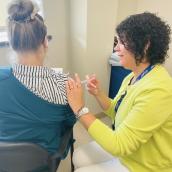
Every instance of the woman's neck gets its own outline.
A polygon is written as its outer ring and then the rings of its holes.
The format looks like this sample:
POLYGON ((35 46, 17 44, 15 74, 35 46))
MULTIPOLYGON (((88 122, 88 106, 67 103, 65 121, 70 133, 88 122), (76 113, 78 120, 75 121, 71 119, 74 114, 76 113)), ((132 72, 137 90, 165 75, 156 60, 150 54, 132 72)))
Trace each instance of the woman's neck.
POLYGON ((140 64, 135 66, 133 70, 132 70, 134 74, 135 79, 136 78, 151 64, 149 63, 140 63, 140 64))
POLYGON ((38 66, 43 66, 44 56, 45 58, 45 53, 44 53, 41 51, 38 51, 34 52, 24 52, 18 53, 18 63, 23 65, 38 66))
POLYGON ((43 65, 43 61, 39 56, 32 54, 18 54, 18 63, 23 65, 38 66, 42 66, 43 65))

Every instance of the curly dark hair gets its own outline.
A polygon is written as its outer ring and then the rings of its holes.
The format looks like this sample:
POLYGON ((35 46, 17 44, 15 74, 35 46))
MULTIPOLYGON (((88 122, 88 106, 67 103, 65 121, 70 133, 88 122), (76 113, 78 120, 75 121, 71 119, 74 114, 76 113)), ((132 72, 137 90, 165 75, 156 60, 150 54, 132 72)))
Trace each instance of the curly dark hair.
POLYGON ((131 52, 135 55, 136 64, 142 63, 146 56, 146 60, 152 65, 156 64, 160 64, 164 62, 167 56, 167 50, 169 49, 170 37, 171 30, 169 25, 164 21, 153 13, 145 12, 144 13, 133 15, 130 16, 123 21, 117 26, 116 31, 119 37, 120 41, 124 44, 125 48, 131 52))

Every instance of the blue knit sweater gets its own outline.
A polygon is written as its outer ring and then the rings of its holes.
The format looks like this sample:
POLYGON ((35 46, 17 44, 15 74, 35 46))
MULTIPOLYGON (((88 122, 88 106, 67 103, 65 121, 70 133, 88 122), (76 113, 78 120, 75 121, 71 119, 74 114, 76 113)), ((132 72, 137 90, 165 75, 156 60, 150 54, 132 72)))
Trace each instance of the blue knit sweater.
POLYGON ((57 151, 61 138, 65 131, 66 127, 73 126, 76 120, 74 115, 72 111, 68 105, 59 105, 50 103, 37 96, 29 90, 16 79, 13 75, 11 68, 2 68, 1 66, 0 71, 0 141, 32 142, 40 145, 51 153, 57 151))

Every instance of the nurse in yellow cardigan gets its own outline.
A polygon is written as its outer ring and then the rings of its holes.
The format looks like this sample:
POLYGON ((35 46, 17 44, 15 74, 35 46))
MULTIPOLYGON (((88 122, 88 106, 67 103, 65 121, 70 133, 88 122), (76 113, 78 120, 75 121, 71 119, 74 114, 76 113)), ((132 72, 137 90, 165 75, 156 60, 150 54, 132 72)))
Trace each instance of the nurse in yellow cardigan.
POLYGON ((104 111, 114 122, 114 130, 106 125, 94 116, 85 105, 83 97, 83 90, 79 76, 76 74, 74 79, 70 79, 66 85, 69 103, 71 107, 81 123, 85 126, 89 133, 96 142, 85 145, 75 150, 74 155, 74 163, 76 168, 76 172, 157 172, 172 172, 172 79, 166 70, 162 65, 167 57, 167 50, 169 49, 170 35, 171 31, 169 25, 156 15, 148 12, 132 15, 127 18, 118 25, 116 29, 118 37, 118 43, 115 49, 120 58, 120 62, 123 67, 133 71, 124 80, 118 93, 113 100, 107 97, 101 90, 99 82, 95 76, 87 76, 87 83, 88 90, 96 99, 104 111))

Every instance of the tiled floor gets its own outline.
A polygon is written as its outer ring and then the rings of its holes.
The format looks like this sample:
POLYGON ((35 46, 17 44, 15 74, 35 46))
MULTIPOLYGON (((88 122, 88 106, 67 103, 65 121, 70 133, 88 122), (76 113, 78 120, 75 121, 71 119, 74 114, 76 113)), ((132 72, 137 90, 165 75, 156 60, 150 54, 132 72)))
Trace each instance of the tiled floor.
MULTIPOLYGON (((85 128, 78 122, 77 123, 74 128, 74 137, 76 140, 75 144, 74 145, 75 148, 79 146, 80 145, 86 144, 87 143, 93 139, 88 135, 88 134, 85 128)), ((58 172, 70 172, 70 155, 68 155, 68 157, 60 163, 60 168, 59 166, 58 172)), ((106 117, 102 118, 101 120, 108 125, 110 124, 110 120, 106 117)))

